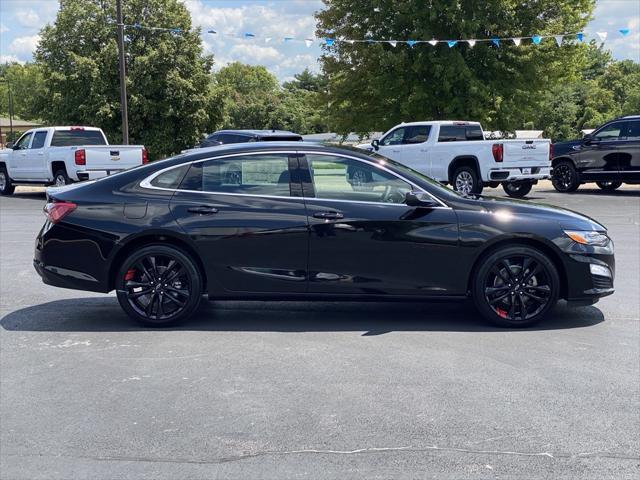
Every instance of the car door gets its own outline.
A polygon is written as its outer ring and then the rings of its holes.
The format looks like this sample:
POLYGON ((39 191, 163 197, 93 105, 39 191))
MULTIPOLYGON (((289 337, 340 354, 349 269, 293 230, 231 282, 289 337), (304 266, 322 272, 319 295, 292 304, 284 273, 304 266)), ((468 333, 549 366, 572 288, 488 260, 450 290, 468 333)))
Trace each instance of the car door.
POLYGON ((620 177, 619 181, 634 182, 640 182, 640 119, 635 120, 629 120, 620 138, 618 149, 618 165, 620 177))
POLYGON ((46 157, 46 153, 44 148, 48 132, 44 130, 42 131, 35 131, 29 148, 27 152, 26 163, 31 178, 43 178, 48 176, 48 173, 46 157))
POLYGON ((589 181, 608 180, 614 180, 618 177, 619 169, 619 152, 621 132, 625 130, 627 122, 623 121, 618 121, 606 125, 594 133, 590 138, 585 140, 579 147, 579 152, 577 158, 577 168, 581 175, 582 179, 589 181))
POLYGON ((455 211, 443 204, 438 208, 423 209, 411 208, 404 203, 405 195, 415 187, 378 163, 338 154, 308 153, 301 159, 304 175, 303 183, 310 227, 309 252, 309 292, 322 294, 381 295, 437 295, 458 294, 453 276, 441 274, 455 265, 458 239, 458 226, 455 211), (356 185, 349 183, 347 173, 350 167, 369 170, 370 184, 356 185))
POLYGON ((29 155, 29 147, 34 132, 27 132, 19 138, 17 142, 14 145, 11 154, 11 175, 14 180, 26 180, 30 179, 30 171, 28 159, 29 155))
POLYGON ((303 293, 307 288, 306 273, 308 249, 308 229, 305 206, 299 183, 296 179, 297 158, 286 153, 262 153, 256 154, 244 154, 193 162, 171 200, 171 210, 177 222, 193 241, 197 248, 210 280, 208 289, 210 296, 272 292, 303 293))
POLYGON ((402 163, 426 175, 430 175, 430 161, 426 142, 427 142, 431 128, 429 125, 415 125, 406 127, 402 145, 402 163))
POLYGON ((379 146, 378 153, 386 157, 399 162, 403 162, 403 144, 406 131, 406 127, 398 127, 393 130, 383 137, 379 142, 379 146))

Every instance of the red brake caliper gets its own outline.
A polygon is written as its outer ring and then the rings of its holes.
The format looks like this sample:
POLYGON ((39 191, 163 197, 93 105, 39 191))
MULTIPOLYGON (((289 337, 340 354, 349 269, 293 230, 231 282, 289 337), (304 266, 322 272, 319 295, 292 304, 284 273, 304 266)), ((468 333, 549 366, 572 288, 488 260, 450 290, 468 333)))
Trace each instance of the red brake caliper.
POLYGON ((129 269, 126 273, 124 277, 124 280, 127 281, 133 280, 134 276, 135 276, 136 270, 134 269, 129 269))

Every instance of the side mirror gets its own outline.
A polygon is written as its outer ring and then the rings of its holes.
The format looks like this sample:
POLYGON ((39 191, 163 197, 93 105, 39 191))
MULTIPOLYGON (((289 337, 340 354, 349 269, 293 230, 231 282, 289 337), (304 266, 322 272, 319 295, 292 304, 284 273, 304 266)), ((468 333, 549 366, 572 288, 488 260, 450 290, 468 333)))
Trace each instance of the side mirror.
POLYGON ((592 134, 588 134, 583 137, 583 143, 586 144, 599 143, 600 139, 591 135, 592 134))
POLYGON ((439 205, 434 201, 432 197, 427 194, 420 192, 412 192, 407 193, 405 197, 405 204, 412 207, 423 208, 433 208, 439 205))
POLYGON ((379 150, 380 144, 378 139, 375 139, 371 141, 371 144, 375 151, 379 150))
POLYGON ((14 143, 13 142, 9 142, 6 144, 6 148, 9 149, 13 149, 14 145, 14 143))

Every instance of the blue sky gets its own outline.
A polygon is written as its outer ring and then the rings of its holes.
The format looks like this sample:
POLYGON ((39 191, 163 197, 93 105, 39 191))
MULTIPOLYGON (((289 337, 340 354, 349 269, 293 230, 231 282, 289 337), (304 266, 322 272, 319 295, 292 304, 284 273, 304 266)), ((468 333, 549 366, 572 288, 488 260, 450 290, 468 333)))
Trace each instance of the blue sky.
MULTIPOLYGON (((214 54, 217 68, 229 62, 236 61, 257 65, 264 65, 281 80, 286 80, 306 68, 318 70, 317 59, 321 50, 317 40, 308 48, 304 41, 282 42, 283 37, 302 39, 314 37, 315 27, 314 12, 323 6, 321 0, 183 0, 191 12, 194 24, 202 27, 205 51, 214 54), (205 32, 212 28, 220 32, 239 34, 250 32, 256 34, 256 39, 246 39, 233 35, 213 35, 205 32), (272 37, 270 43, 265 43, 264 37, 272 37)), ((39 30, 47 23, 54 21, 58 6, 58 0, 1 0, 0 5, 0 62, 13 61, 29 61, 37 43, 39 30)), ((588 39, 596 36, 596 32, 609 32, 605 43, 617 59, 632 59, 640 63, 640 0, 598 0, 593 19, 585 31, 588 39), (621 28, 629 28, 632 32, 623 38, 617 31, 621 28)))

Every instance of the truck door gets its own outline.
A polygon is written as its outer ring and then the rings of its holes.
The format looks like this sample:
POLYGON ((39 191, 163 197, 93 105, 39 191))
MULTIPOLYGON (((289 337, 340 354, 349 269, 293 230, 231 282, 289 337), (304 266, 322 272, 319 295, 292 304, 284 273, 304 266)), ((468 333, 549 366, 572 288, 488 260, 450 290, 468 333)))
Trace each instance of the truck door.
POLYGON ((405 129, 405 133, 402 146, 402 163, 426 175, 431 175, 429 154, 427 146, 427 142, 431 128, 431 125, 416 125, 414 126, 409 126, 405 129))
POLYGON ((581 146, 578 156, 577 166, 581 173, 581 177, 587 181, 610 180, 618 176, 619 170, 619 148, 621 145, 621 136, 627 127, 627 121, 621 122, 614 122, 605 126, 595 133, 592 138, 584 142, 581 146))
POLYGON ((27 159, 28 148, 30 144, 33 132, 27 132, 14 144, 13 149, 10 153, 10 161, 9 176, 15 180, 24 180, 29 179, 29 171, 27 159))
POLYGON ((26 152, 27 154, 25 159, 26 167, 29 171, 29 177, 36 179, 36 178, 40 179, 48 177, 48 173, 45 148, 44 149, 48 131, 44 130, 42 131, 34 131, 33 138, 30 147, 26 152))
POLYGON ((403 162, 403 143, 407 127, 398 127, 390 132, 379 141, 379 148, 378 153, 386 157, 399 162, 403 162))
POLYGON ((620 177, 620 181, 631 182, 635 183, 640 182, 640 119, 638 120, 628 120, 627 126, 620 139, 620 143, 618 155, 618 164, 620 177))

